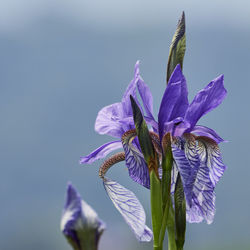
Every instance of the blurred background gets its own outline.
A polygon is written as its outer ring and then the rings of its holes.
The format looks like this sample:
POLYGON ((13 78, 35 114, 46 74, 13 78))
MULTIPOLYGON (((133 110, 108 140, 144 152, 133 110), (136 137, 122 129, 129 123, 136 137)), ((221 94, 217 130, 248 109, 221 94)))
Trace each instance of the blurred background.
MULTIPOLYGON (((199 90, 221 73, 225 74, 225 86, 228 91, 228 96, 220 106, 201 120, 199 124, 205 125, 214 129, 229 142, 221 144, 224 161, 228 168, 217 187, 216 216, 213 224, 188 224, 185 250, 192 250, 250 249, 249 237, 250 209, 250 162, 249 158, 250 98, 249 66, 250 52, 250 1, 242 0, 230 2, 225 0, 215 1, 184 1, 108 0, 104 1, 78 0, 12 0, 6 1, 0 0, 0 144, 1 164, 0 187, 0 250, 69 250, 70 248, 60 231, 60 219, 65 200, 66 182, 71 181, 84 198, 107 224, 107 228, 101 240, 100 249, 152 249, 152 243, 138 243, 132 233, 110 201, 98 176, 98 169, 102 161, 84 166, 78 164, 79 159, 100 145, 113 139, 94 132, 94 124, 97 113, 102 107, 120 101, 124 91, 133 76, 133 68, 136 60, 141 59, 141 75, 149 86, 154 97, 154 111, 156 117, 165 86, 165 73, 169 47, 181 12, 185 9, 186 17, 187 49, 184 64, 184 71, 188 84, 190 101, 199 90)), ((134 191, 144 206, 148 216, 148 225, 150 225, 149 192, 130 180, 124 164, 119 164, 109 172, 109 176, 126 187, 134 191)))

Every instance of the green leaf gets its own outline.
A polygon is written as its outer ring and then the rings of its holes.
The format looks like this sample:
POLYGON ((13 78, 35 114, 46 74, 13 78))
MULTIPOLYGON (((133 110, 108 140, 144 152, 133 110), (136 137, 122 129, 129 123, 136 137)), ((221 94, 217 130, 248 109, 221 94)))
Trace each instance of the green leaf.
POLYGON ((174 196, 175 204, 175 212, 176 232, 176 242, 177 248, 178 250, 182 250, 184 245, 185 240, 186 222, 186 204, 183 187, 180 176, 180 174, 178 174, 176 183, 174 196))
POLYGON ((172 40, 172 43, 171 43, 169 55, 167 69, 167 84, 168 82, 170 77, 173 71, 178 64, 180 64, 181 68, 183 67, 184 53, 185 55, 186 45, 185 25, 185 13, 183 12, 181 17, 178 23, 177 28, 172 40))
POLYGON ((161 229, 162 223, 162 199, 161 182, 159 178, 158 171, 158 157, 153 145, 151 137, 146 123, 144 119, 140 109, 132 96, 130 96, 133 113, 133 116, 137 134, 142 152, 149 169, 150 179, 151 204, 152 224, 154 240, 154 249, 161 249, 159 245, 159 237, 161 229))
POLYGON ((134 123, 135 123, 136 131, 139 141, 142 152, 144 156, 144 158, 147 163, 149 168, 152 163, 152 160, 155 160, 156 163, 156 154, 153 145, 148 128, 146 123, 141 112, 141 111, 136 102, 132 96, 130 96, 133 113, 134 123))

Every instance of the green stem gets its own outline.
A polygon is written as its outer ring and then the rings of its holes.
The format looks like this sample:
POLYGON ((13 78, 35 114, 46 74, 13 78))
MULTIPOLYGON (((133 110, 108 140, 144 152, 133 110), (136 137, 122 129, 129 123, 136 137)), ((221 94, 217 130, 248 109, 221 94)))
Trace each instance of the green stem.
POLYGON ((162 220, 162 202, 161 189, 161 185, 160 181, 156 175, 156 174, 153 169, 150 174, 150 181, 151 201, 151 206, 152 224, 154 240, 154 249, 162 249, 162 248, 159 244, 159 236, 161 228, 162 220))
POLYGON ((162 225, 160 235, 160 246, 163 246, 163 243, 167 226, 170 222, 169 221, 169 209, 171 202, 171 196, 170 192, 171 188, 171 172, 173 163, 173 159, 171 145, 171 137, 169 133, 164 136, 164 137, 162 141, 163 150, 162 169, 162 196, 163 212, 164 210, 162 221, 162 225))
POLYGON ((183 186, 181 180, 180 174, 179 173, 177 179, 176 183, 174 196, 175 204, 175 218, 176 238, 176 242, 177 248, 178 250, 182 250, 185 242, 186 221, 186 204, 183 186))
POLYGON ((173 161, 172 151, 170 146, 167 146, 165 149, 165 154, 163 155, 162 166, 162 192, 163 208, 165 211, 165 207, 167 203, 170 198, 171 180, 171 173, 173 161))
POLYGON ((162 250, 162 246, 154 246, 154 248, 152 249, 157 250, 162 250))
POLYGON ((160 246, 163 246, 163 243, 165 236, 166 229, 167 225, 169 210, 169 199, 168 202, 167 202, 165 207, 162 221, 162 225, 160 235, 160 246))
POLYGON ((172 201, 170 199, 170 205, 169 210, 167 223, 168 239, 168 250, 177 250, 176 246, 175 235, 175 217, 174 210, 172 205, 172 201))

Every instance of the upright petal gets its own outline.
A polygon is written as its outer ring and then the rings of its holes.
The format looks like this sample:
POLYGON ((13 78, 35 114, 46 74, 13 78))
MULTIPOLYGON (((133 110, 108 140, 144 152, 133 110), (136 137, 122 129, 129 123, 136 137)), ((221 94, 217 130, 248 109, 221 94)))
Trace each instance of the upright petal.
POLYGON ((137 84, 139 77, 139 61, 137 61, 135 65, 134 72, 134 77, 131 81, 126 90, 122 98, 122 102, 123 108, 124 111, 127 116, 132 116, 132 110, 130 102, 130 96, 131 94, 136 101, 137 101, 136 92, 137 84))
POLYGON ((186 141, 185 146, 185 154, 188 159, 190 164, 193 168, 194 181, 192 189, 192 200, 191 204, 187 204, 187 220, 192 223, 193 222, 197 222, 195 223, 201 222, 204 218, 210 224, 213 220, 215 212, 215 199, 214 186, 211 180, 210 176, 210 172, 206 162, 204 158, 203 148, 197 145, 196 137, 195 137, 190 134, 183 134, 186 141))
POLYGON ((194 127, 199 119, 204 115, 215 108, 222 102, 226 95, 226 90, 224 87, 223 82, 224 78, 223 75, 221 75, 209 83, 205 88, 198 92, 193 101, 189 106, 186 113, 185 118, 185 120, 189 122, 191 126, 189 131, 186 132, 189 132, 194 127))
POLYGON ((134 181, 142 185, 147 188, 150 188, 150 183, 149 172, 148 167, 144 159, 143 155, 136 144, 133 143, 133 139, 134 140, 136 136, 136 132, 128 131, 123 135, 122 139, 122 143, 125 154, 126 167, 127 166, 128 167, 129 175, 134 181))
POLYGON ((117 149, 122 148, 122 144, 121 141, 111 141, 113 142, 109 142, 101 146, 92 152, 88 155, 80 158, 80 164, 90 164, 97 160, 101 159, 107 156, 108 154, 117 149))
POLYGON ((162 99, 158 116, 159 128, 159 134, 161 139, 163 135, 164 134, 171 131, 165 131, 165 124, 179 117, 184 117, 186 110, 188 106, 187 91, 186 81, 184 75, 183 75, 181 70, 180 65, 177 65, 169 80, 169 82, 167 86, 162 99))
POLYGON ((124 132, 124 127, 122 122, 120 122, 126 115, 123 110, 123 108, 122 103, 115 103, 113 104, 105 107, 100 110, 97 116, 95 124, 95 130, 100 134, 105 134, 109 135, 113 137, 120 138, 125 131, 124 132))
POLYGON ((114 205, 123 217, 126 222, 130 227, 139 241, 150 241, 152 238, 152 232, 145 224, 146 220, 146 216, 143 208, 141 204, 137 198, 136 198, 135 194, 118 183, 114 181, 104 178, 104 186, 107 192, 107 193, 114 205))
POLYGON ((212 183, 215 186, 223 174, 226 168, 222 160, 222 156, 221 155, 220 150, 216 142, 208 137, 201 136, 196 138, 198 142, 198 154, 200 158, 200 161, 205 165, 206 165, 209 171, 209 176, 212 183))
POLYGON ((141 97, 143 104, 144 107, 148 118, 154 120, 153 113, 153 98, 151 92, 149 88, 145 83, 141 77, 139 77, 137 85, 139 93, 141 97))
POLYGON ((197 125, 189 132, 193 133, 198 136, 204 136, 208 137, 212 139, 218 144, 221 142, 225 142, 225 140, 220 137, 214 130, 204 126, 198 125, 197 125))

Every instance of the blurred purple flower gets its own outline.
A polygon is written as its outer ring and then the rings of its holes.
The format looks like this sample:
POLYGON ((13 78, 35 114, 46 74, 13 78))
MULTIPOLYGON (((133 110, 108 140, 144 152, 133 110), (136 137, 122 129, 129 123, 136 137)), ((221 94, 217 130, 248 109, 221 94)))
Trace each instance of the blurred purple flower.
POLYGON ((100 237, 105 229, 105 225, 98 217, 96 213, 86 202, 82 200, 79 194, 73 186, 69 183, 67 187, 67 191, 66 202, 64 208, 63 214, 61 220, 61 230, 71 245, 75 250, 89 249, 98 250, 98 244, 100 237))

